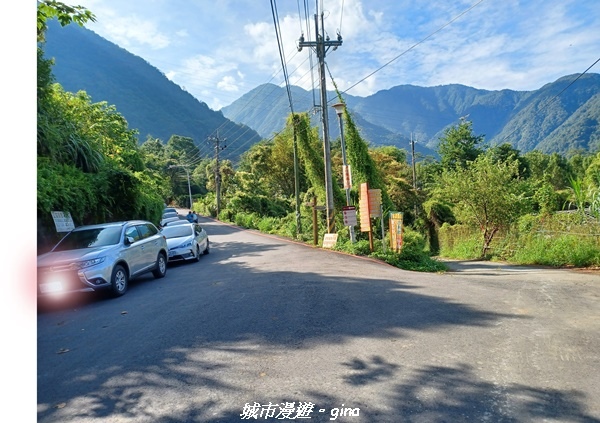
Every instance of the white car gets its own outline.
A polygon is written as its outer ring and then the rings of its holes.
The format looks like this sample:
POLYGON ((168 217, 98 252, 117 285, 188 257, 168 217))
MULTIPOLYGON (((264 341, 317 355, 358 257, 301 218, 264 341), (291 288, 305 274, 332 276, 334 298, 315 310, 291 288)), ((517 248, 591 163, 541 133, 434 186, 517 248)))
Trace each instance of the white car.
POLYGON ((169 225, 161 229, 161 234, 164 235, 167 241, 168 249, 169 262, 193 260, 199 261, 201 255, 205 254, 209 254, 210 250, 209 239, 207 233, 199 224, 193 223, 186 223, 188 224, 169 225))
POLYGON ((162 215, 161 220, 159 225, 160 227, 164 227, 167 223, 175 221, 180 220, 179 216, 177 212, 167 212, 162 215))
POLYGON ((161 220, 160 225, 159 225, 161 228, 173 223, 176 222, 180 221, 179 217, 173 217, 169 218, 166 218, 161 220))

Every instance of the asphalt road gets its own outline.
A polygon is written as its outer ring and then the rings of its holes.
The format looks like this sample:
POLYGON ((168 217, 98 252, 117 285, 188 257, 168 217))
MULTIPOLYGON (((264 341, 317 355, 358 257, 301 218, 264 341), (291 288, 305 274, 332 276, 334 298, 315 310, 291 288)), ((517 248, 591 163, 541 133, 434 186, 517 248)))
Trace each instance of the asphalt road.
POLYGON ((172 264, 163 280, 146 276, 133 283, 126 295, 116 300, 89 295, 76 297, 63 304, 41 305, 38 313, 37 414, 39 423, 138 422, 236 422, 244 420, 277 421, 412 422, 600 422, 600 278, 599 274, 475 262, 451 263, 452 271, 440 275, 405 271, 381 263, 265 236, 201 218, 211 240, 211 253, 196 263, 172 264))

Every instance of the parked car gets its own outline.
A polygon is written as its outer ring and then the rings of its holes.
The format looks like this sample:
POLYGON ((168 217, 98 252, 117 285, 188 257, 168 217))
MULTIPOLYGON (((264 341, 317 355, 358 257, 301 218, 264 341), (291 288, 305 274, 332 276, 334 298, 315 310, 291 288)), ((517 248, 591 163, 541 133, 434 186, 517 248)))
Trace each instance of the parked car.
POLYGON ((195 260, 199 261, 201 255, 205 254, 209 254, 210 250, 209 239, 205 230, 198 224, 186 222, 186 224, 170 225, 162 228, 161 233, 166 237, 169 255, 169 261, 195 260))
POLYGON ((162 227, 167 223, 172 221, 179 220, 179 214, 176 212, 167 212, 162 214, 161 220, 159 225, 162 227))
POLYGON ((182 220, 178 217, 172 217, 170 218, 166 218, 161 220, 159 227, 161 228, 167 226, 168 224, 182 220))
POLYGON ((76 292, 85 292, 108 290, 115 296, 121 296, 127 291, 129 280, 151 271, 155 279, 166 276, 168 256, 167 240, 154 225, 148 221, 137 220, 107 223, 77 227, 65 235, 53 248, 50 252, 40 255, 37 260, 38 296, 76 292))
POLYGON ((185 224, 190 224, 190 222, 186 219, 179 219, 177 220, 167 221, 164 225, 163 227, 168 226, 180 225, 185 224))
POLYGON ((170 212, 174 212, 177 213, 177 212, 176 208, 171 207, 167 207, 163 209, 163 214, 170 212))

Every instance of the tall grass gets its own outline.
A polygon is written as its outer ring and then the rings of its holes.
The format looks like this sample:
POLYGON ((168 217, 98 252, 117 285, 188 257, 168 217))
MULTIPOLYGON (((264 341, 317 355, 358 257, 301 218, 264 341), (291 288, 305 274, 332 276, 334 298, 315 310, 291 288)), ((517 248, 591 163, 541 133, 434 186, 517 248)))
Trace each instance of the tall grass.
POLYGON ((528 237, 527 242, 519 246, 509 258, 510 261, 520 264, 532 264, 545 265, 555 267, 566 267, 570 266, 581 267, 600 266, 600 250, 595 239, 590 237, 586 237, 579 235, 561 234, 556 236, 549 236, 541 235, 528 237))
MULTIPOLYGON (((505 229, 494 238, 488 259, 498 259, 520 264, 545 265, 555 267, 591 267, 600 266, 600 221, 578 212, 572 213, 560 213, 549 215, 528 215, 524 216, 510 228, 505 229)), ((440 231, 440 256, 458 259, 470 259, 479 258, 482 241, 478 230, 474 228, 469 229, 456 225, 452 227, 443 227, 440 231)))

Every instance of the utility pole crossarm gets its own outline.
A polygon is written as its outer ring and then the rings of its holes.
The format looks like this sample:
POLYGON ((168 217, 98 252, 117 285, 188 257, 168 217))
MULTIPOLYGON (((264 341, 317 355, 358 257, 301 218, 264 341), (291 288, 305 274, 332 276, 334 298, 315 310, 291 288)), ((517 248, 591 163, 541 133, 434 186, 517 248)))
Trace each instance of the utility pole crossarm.
POLYGON ((309 47, 316 48, 321 45, 327 48, 334 47, 334 51, 338 47, 342 45, 342 38, 340 34, 338 34, 337 40, 313 41, 304 41, 303 35, 299 40, 298 47, 298 51, 301 51, 305 47, 309 47))

